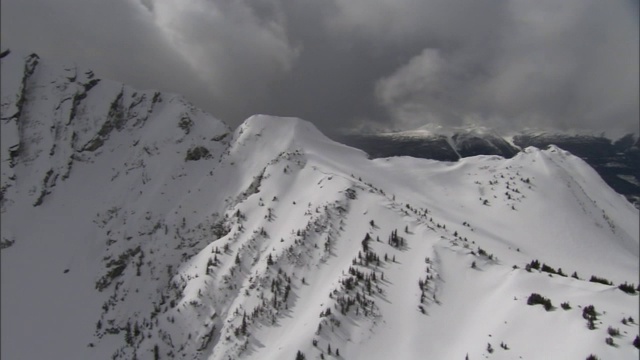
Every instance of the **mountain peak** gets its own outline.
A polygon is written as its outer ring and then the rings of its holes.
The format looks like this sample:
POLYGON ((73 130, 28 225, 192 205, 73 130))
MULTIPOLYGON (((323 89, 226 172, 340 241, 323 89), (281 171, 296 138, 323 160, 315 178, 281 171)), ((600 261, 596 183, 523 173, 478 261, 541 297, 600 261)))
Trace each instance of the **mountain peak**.
POLYGON ((253 135, 259 134, 258 137, 263 135, 283 138, 282 141, 290 141, 296 138, 301 138, 317 137, 324 138, 325 136, 310 122, 294 117, 281 117, 261 114, 257 114, 250 117, 241 124, 236 132, 242 133, 247 132, 253 135))
POLYGON ((234 144, 231 151, 239 151, 245 153, 244 157, 256 157, 256 154, 249 153, 256 147, 260 148, 261 157, 267 157, 293 151, 298 151, 307 155, 332 159, 339 158, 343 156, 361 158, 367 155, 360 150, 355 149, 329 139, 310 122, 299 118, 291 117, 282 117, 266 115, 253 115, 243 122, 234 133, 234 144))

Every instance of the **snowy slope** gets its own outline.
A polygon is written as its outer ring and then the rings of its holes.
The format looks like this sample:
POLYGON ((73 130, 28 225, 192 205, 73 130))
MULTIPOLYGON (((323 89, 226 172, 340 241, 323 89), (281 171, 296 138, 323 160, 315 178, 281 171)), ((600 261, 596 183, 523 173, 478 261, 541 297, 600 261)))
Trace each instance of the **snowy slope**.
POLYGON ((628 134, 614 141, 601 134, 582 132, 565 132, 559 131, 549 132, 527 129, 504 136, 487 128, 476 126, 454 127, 448 128, 433 124, 429 124, 415 130, 410 131, 383 133, 346 133, 333 135, 335 140, 366 151, 371 157, 380 158, 395 156, 408 156, 446 161, 456 161, 461 158, 480 155, 498 155, 509 159, 530 146, 545 149, 550 145, 555 145, 583 159, 602 177, 605 182, 617 192, 625 196, 635 207, 640 209, 640 154, 636 134, 628 134))
POLYGON ((232 132, 225 125, 178 96, 134 89, 95 77, 89 70, 59 69, 33 56, 25 58, 13 53, 2 59, 2 359, 64 358, 69 359, 145 358, 224 359, 294 359, 299 350, 308 359, 456 359, 471 358, 520 359, 584 358, 593 353, 604 359, 636 359, 639 351, 631 344, 638 333, 638 297, 616 288, 623 282, 638 284, 638 210, 611 189, 581 160, 555 147, 542 151, 532 147, 510 159, 493 156, 468 157, 453 163, 403 157, 369 160, 364 152, 330 141, 311 124, 299 119, 254 115, 232 132), (566 274, 576 273, 578 279, 525 268, 534 259, 566 274), (554 310, 526 304, 532 292, 551 299, 554 310), (592 304, 599 314, 591 331, 581 309, 592 304), (620 330, 613 347, 604 343, 609 325, 620 330), (613 286, 588 281, 592 274, 613 281, 613 286), (559 304, 569 302, 569 311, 559 304))

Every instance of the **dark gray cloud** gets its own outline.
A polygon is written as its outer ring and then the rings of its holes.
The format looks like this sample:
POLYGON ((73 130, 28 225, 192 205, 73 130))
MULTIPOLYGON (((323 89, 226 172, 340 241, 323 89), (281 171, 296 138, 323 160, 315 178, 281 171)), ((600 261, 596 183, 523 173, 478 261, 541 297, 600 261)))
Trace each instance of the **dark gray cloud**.
POLYGON ((638 64, 638 7, 636 1, 564 0, 249 0, 57 0, 3 0, 2 5, 2 47, 16 46, 60 59, 71 59, 94 68, 105 76, 140 87, 183 93, 188 99, 233 125, 254 113, 297 116, 313 121, 325 132, 337 127, 412 128, 431 122, 449 125, 476 123, 508 129, 539 127, 638 132, 639 107, 638 64))

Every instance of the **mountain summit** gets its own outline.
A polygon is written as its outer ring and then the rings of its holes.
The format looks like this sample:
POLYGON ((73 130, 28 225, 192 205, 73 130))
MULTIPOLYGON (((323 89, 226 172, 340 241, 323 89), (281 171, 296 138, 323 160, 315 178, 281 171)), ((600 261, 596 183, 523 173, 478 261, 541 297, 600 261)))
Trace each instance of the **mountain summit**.
POLYGON ((593 354, 603 358, 636 359, 639 351, 633 344, 638 334, 638 210, 608 186, 586 162, 555 146, 544 150, 530 147, 508 159, 500 156, 472 156, 452 163, 406 157, 368 159, 366 153, 328 139, 308 121, 262 115, 253 116, 233 131, 214 117, 197 109, 180 96, 132 89, 73 66, 58 68, 34 55, 24 57, 11 53, 2 58, 2 179, 2 283, 2 357, 9 359, 59 358, 74 359, 374 359, 583 358, 593 354))

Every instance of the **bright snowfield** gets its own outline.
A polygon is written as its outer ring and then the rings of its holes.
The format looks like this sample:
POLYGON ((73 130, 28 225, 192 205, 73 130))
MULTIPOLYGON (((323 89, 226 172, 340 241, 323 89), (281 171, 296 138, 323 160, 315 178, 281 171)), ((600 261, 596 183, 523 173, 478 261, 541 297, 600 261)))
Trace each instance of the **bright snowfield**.
POLYGON ((234 131, 176 95, 138 90, 96 77, 89 70, 54 66, 39 58, 12 53, 1 59, 2 188, 1 359, 299 359, 514 359, 586 359, 591 353, 601 359, 637 359, 639 352, 632 344, 639 331, 638 295, 633 288, 621 291, 618 284, 639 284, 639 213, 621 196, 613 192, 584 161, 556 147, 545 150, 529 148, 510 160, 482 155, 450 163, 405 157, 369 160, 364 152, 332 142, 305 120, 255 115, 234 131), (552 307, 526 304, 532 292, 549 299, 552 307), (592 275, 612 281, 611 286, 589 281, 592 275), (591 304, 596 317, 582 313, 591 304))

